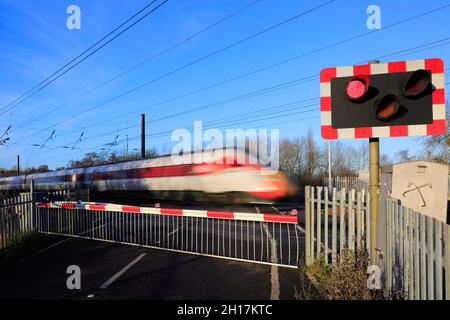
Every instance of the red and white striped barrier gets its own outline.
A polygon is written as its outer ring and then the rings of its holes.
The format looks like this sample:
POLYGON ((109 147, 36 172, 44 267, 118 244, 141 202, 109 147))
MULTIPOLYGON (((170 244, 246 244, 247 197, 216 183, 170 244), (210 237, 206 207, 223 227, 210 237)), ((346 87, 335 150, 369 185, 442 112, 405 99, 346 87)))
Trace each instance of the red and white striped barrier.
POLYGON ((133 206, 122 205, 116 204, 102 203, 84 202, 80 203, 76 202, 52 202, 48 203, 37 203, 37 207, 53 208, 76 209, 80 209, 96 211, 101 211, 148 214, 194 217, 209 218, 251 221, 268 222, 275 222, 295 224, 298 224, 297 216, 287 216, 279 214, 253 213, 206 210, 175 209, 173 208, 157 208, 133 206))

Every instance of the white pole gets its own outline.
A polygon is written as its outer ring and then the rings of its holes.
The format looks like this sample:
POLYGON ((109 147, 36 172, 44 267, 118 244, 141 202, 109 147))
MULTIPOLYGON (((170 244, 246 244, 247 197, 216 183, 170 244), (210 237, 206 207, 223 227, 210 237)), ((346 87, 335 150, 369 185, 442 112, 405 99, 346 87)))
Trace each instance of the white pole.
POLYGON ((332 141, 328 140, 328 184, 329 190, 332 190, 331 173, 331 142, 332 141))

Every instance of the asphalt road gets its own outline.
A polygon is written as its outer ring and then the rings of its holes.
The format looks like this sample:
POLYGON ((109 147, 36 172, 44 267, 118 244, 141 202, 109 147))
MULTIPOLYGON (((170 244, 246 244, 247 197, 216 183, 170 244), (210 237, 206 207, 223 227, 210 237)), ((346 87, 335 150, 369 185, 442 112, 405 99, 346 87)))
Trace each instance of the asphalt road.
POLYGON ((173 252, 76 238, 63 238, 62 242, 24 259, 7 270, 0 270, 0 299, 74 299, 78 300, 91 299, 191 299, 195 300, 214 299, 295 299, 295 293, 299 285, 298 270, 281 267, 173 252), (70 275, 65 272, 70 265, 78 265, 81 271, 81 289, 69 290, 65 284, 70 275))

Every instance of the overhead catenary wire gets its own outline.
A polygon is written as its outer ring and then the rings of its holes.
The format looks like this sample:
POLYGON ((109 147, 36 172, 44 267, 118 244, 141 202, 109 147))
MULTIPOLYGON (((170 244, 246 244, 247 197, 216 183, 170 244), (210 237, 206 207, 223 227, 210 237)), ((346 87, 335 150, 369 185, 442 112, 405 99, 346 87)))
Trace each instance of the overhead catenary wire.
MULTIPOLYGON (((202 127, 202 129, 219 128, 223 128, 224 126, 235 125, 246 124, 250 122, 256 122, 271 119, 277 118, 288 117, 295 115, 311 112, 317 111, 317 108, 311 108, 311 107, 320 105, 318 103, 314 104, 308 105, 309 109, 287 113, 282 113, 276 112, 266 114, 262 114, 257 116, 248 117, 243 119, 238 119, 227 121, 221 122, 219 126, 212 127, 214 124, 210 124, 206 127, 202 127)), ((162 137, 174 131, 172 130, 170 131, 166 131, 149 135, 147 137, 162 137)), ((129 138, 130 141, 137 140, 138 136, 129 138)), ((292 111, 296 109, 292 108, 289 110, 284 111, 292 111)), ((188 129, 194 129, 192 126, 188 129)))
MULTIPOLYGON (((227 79, 199 89, 194 90, 189 92, 146 107, 144 108, 146 109, 183 98, 187 96, 231 82, 254 74, 260 72, 265 71, 285 62, 283 61, 262 68, 227 79)), ((442 39, 430 42, 420 45, 373 58, 374 59, 381 59, 394 56, 398 57, 428 50, 445 45, 450 44, 450 42, 441 43, 450 39, 450 36, 442 39), (437 44, 431 47, 429 46, 433 44, 437 44)), ((123 114, 119 116, 98 122, 83 128, 96 127, 101 124, 118 119, 122 118, 123 114)), ((17 127, 17 129, 23 128, 28 124, 38 120, 52 111, 34 118, 23 125, 17 127)), ((192 38, 197 34, 202 32, 211 27, 211 25, 188 38, 192 38)), ((215 23, 216 24, 230 16, 235 14, 238 12, 235 12, 215 23)), ((240 11, 259 0, 257 0, 238 11, 240 11)), ((73 133, 77 131, 62 131, 66 133, 73 133)), ((11 113, 11 115, 22 117, 24 116, 11 113)), ((364 64, 366 60, 362 61, 356 64, 364 64)), ((446 74, 450 69, 450 68, 445 68, 446 74)), ((127 72, 125 71, 117 76, 117 77, 127 72)), ((187 40, 186 39, 178 43, 179 44, 187 40)), ((66 103, 67 104, 75 101, 73 100, 66 103)), ((42 129, 32 129, 37 131, 42 129)), ((107 81, 115 80, 113 78, 107 81)), ((105 82, 100 85, 101 87, 105 82)), ((62 105, 57 108, 64 106, 62 105)))
MULTIPOLYGON (((192 112, 209 109, 213 107, 222 105, 228 103, 237 101, 257 96, 262 94, 266 94, 275 91, 285 89, 289 87, 296 86, 308 81, 312 81, 308 78, 301 78, 281 83, 260 89, 249 92, 225 99, 211 103, 199 106, 186 110, 179 112, 175 112, 169 115, 153 119, 146 122, 146 123, 154 123, 160 121, 165 120, 187 114, 192 112)), ((139 127, 141 124, 135 124, 117 130, 109 131, 100 134, 96 134, 94 138, 86 138, 85 141, 99 138, 108 135, 112 133, 119 132, 130 129, 139 127)))
MULTIPOLYGON (((314 103, 310 103, 305 105, 301 105, 304 103, 310 102, 314 100, 318 100, 318 97, 315 97, 296 101, 279 105, 273 106, 268 107, 263 109, 244 113, 232 116, 228 116, 224 118, 208 121, 205 123, 211 125, 218 122, 230 124, 236 124, 236 120, 237 121, 241 121, 243 116, 247 115, 246 119, 253 118, 254 121, 256 117, 266 116, 269 114, 284 112, 289 111, 296 109, 301 110, 304 108, 315 106, 319 106, 319 102, 314 103), (234 117, 238 117, 239 119, 226 122, 223 120, 229 120, 234 117), (255 116, 253 115, 257 113, 261 113, 262 112, 264 114, 255 116), (248 117, 251 113, 253 116, 248 117), (270 112, 264 112, 265 111, 272 111, 270 112), (234 121, 235 123, 231 123, 234 121), (284 110, 281 109, 284 108, 284 110)), ((153 134, 147 134, 146 137, 152 137, 155 135, 166 134, 172 131, 164 131, 153 134)), ((317 108, 314 108, 307 111, 307 112, 311 112, 317 110, 317 108)), ((108 145, 110 144, 101 144, 98 148, 108 145)), ((51 150, 55 150, 62 147, 56 147, 51 150)), ((281 114, 277 117, 287 116, 285 115, 281 114)), ((126 139, 119 141, 122 142, 126 140, 126 139)), ((88 140, 94 140, 93 138, 88 140)), ((133 138, 139 137, 140 135, 133 138)), ((287 114, 289 116, 292 114, 287 114)), ((259 119, 255 121, 260 121, 259 119)), ((294 114, 298 113, 293 113, 294 114)))
MULTIPOLYGON (((310 77, 306 77, 302 79, 304 80, 315 80, 313 79, 318 77, 316 76, 312 76, 310 77)), ((423 45, 419 46, 417 46, 407 49, 401 51, 401 52, 405 52, 409 50, 414 49, 418 47, 423 47, 423 45)), ((398 54, 398 51, 388 54, 384 55, 384 57, 386 57, 390 55, 397 54, 398 54)), ((434 41, 430 43, 434 43, 437 41, 434 41)), ((64 146, 62 146, 62 148, 67 148, 64 146)), ((231 98, 230 101, 233 101, 231 98)), ((250 94, 249 96, 251 96, 250 94)))
MULTIPOLYGON (((318 98, 312 98, 310 99, 300 100, 275 106, 271 106, 263 109, 239 114, 218 119, 207 121, 203 123, 208 125, 208 126, 217 124, 226 125, 233 124, 231 125, 239 124, 239 122, 243 120, 250 119, 254 120, 260 117, 266 117, 270 115, 278 115, 273 117, 275 118, 279 115, 280 117, 292 115, 290 114, 283 114, 283 112, 291 111, 296 110, 302 110, 309 107, 308 112, 317 110, 317 108, 309 108, 312 107, 317 107, 319 104, 319 102, 303 105, 301 104, 305 102, 314 100, 318 100, 318 98), (262 113, 259 115, 257 114, 262 113)), ((150 138, 168 134, 176 130, 174 129, 157 132, 155 133, 147 134, 146 137, 150 138)), ((141 136, 130 137, 130 141, 136 139, 141 136)))
MULTIPOLYGON (((317 119, 320 117, 318 116, 312 116, 310 117, 305 117, 293 119, 286 121, 272 123, 264 124, 266 126, 271 126, 288 124, 296 122, 306 121, 307 120, 317 119)), ((88 148, 80 151, 86 152, 87 151, 94 151, 98 150, 103 146, 97 146, 99 147, 88 148)), ((53 166, 57 164, 61 164, 68 163, 67 161, 57 161, 59 162, 55 162, 47 164, 49 166, 53 166)), ((156 146, 167 145, 174 142, 167 143, 169 142, 165 142, 161 143, 153 144, 153 146, 156 146)), ((125 143, 126 139, 125 141, 119 142, 119 144, 125 143)), ((70 159, 69 162, 71 161, 70 159)))
MULTIPOLYGON (((275 90, 279 90, 288 88, 293 86, 298 85, 311 80, 309 76, 305 78, 301 78, 281 83, 260 89, 252 91, 225 99, 190 109, 185 111, 185 113, 191 112, 195 109, 196 110, 200 110, 210 108, 216 106, 241 100, 272 92, 275 90)), ((114 133, 138 127, 140 125, 133 125, 123 128, 106 132, 105 133, 97 134, 91 138, 84 139, 84 141, 87 141, 99 138, 114 133)), ((177 116, 179 114, 175 113, 169 116, 165 116, 164 119, 160 118, 155 119, 147 121, 146 123, 152 123, 177 116)), ((318 97, 297 101, 300 102, 305 101, 309 101, 312 99, 318 99, 318 97)))
POLYGON ((120 78, 129 73, 141 67, 176 48, 195 38, 216 26, 241 13, 262 0, 255 0, 251 2, 219 20, 184 39, 159 52, 144 60, 109 79, 90 89, 86 91, 74 98, 64 103, 53 108, 45 113, 41 115, 36 117, 22 125, 16 128, 19 129, 48 115, 72 103, 77 101, 91 93, 120 78))
MULTIPOLYGON (((285 60, 280 63, 271 64, 271 65, 227 79, 199 89, 197 89, 175 97, 167 99, 139 109, 135 112, 139 112, 145 110, 171 102, 175 101, 188 96, 234 81, 269 69, 279 65, 287 60, 285 60)), ((404 53, 418 48, 422 48, 428 45, 438 43, 450 39, 449 37, 443 39, 424 44, 410 48, 376 57, 376 59, 386 58, 400 53, 404 53)), ((106 119, 96 122, 88 126, 83 126, 84 130, 93 127, 97 127, 102 124, 115 120, 123 118, 127 114, 122 114, 112 118, 106 119)), ((309 81, 313 81, 319 78, 317 75, 310 75, 302 78, 305 82, 309 81)), ((58 137, 77 132, 77 130, 73 130, 71 131, 67 131, 57 136, 58 137)), ((432 48, 439 46, 450 44, 450 43, 445 43, 431 47, 432 48)), ((357 64, 365 63, 367 60, 364 61, 357 64)), ((431 48, 425 48, 424 51, 431 48)))
MULTIPOLYGON (((314 119, 318 119, 320 117, 318 116, 309 116, 311 117, 306 117, 291 119, 290 120, 264 124, 266 126, 271 126, 287 124, 291 123, 296 122, 314 119)), ((102 144, 91 148, 87 148, 79 150, 80 151, 84 152, 93 151, 97 151, 106 145, 102 144)), ((117 145, 122 145, 120 144, 126 143, 126 139, 125 139, 117 141, 117 145)), ((166 142, 162 142, 164 143, 153 144, 153 146, 165 145, 169 144, 166 142)), ((58 162, 47 164, 50 165, 59 164, 64 162, 59 161, 58 162)), ((246 123, 251 123, 254 121, 252 120, 248 120, 250 121, 246 121, 246 123)), ((55 149, 53 149, 49 151, 55 151, 55 149)), ((266 119, 261 119, 261 121, 264 120, 268 120, 266 119)), ((272 117, 268 118, 272 120, 272 117)), ((216 128, 221 128, 221 126, 220 126, 216 128)), ((40 153, 38 156, 41 155, 40 153)), ((207 129, 209 128, 204 128, 207 129)))
POLYGON ((74 150, 76 146, 80 141, 81 143, 81 140, 84 134, 84 131, 83 131, 72 147, 71 150, 74 150))
MULTIPOLYGON (((428 42, 424 44, 401 50, 388 54, 376 57, 371 60, 380 60, 386 58, 395 56, 397 57, 404 56, 406 52, 409 54, 416 53, 446 45, 450 45, 450 37, 446 37, 439 40, 428 42), (434 45, 432 46, 430 48, 430 45, 434 45)), ((362 61, 357 64, 361 64, 366 62, 368 61, 362 61)))
MULTIPOLYGON (((137 90, 138 90, 167 76, 189 67, 189 66, 221 52, 231 47, 248 40, 268 30, 275 28, 272 26, 251 36, 245 38, 239 41, 204 56, 194 61, 151 80, 129 90, 121 94, 110 99, 85 110, 75 116, 69 117, 62 121, 57 123, 52 126, 56 126, 87 113, 115 100, 137 90)), ((272 65, 264 69, 266 70, 270 68, 296 60, 331 48, 363 37, 374 33, 379 32, 400 24, 405 23, 424 16, 450 7, 450 4, 423 12, 414 16, 403 19, 385 26, 381 29, 377 29, 363 33, 331 44, 296 56, 272 65)), ((292 20, 295 16, 276 24, 278 25, 288 20, 292 20)), ((48 130, 50 126, 39 131, 38 133, 48 130)), ((26 139, 36 134, 35 133, 22 139, 26 139)), ((141 111, 146 108, 142 108, 135 112, 141 111)), ((117 117, 113 118, 117 120, 117 117)), ((322 4, 323 7, 325 4, 322 4)))
MULTIPOLYGON (((174 69, 135 87, 132 88, 124 92, 85 110, 74 116, 69 117, 57 123, 52 125, 52 127, 60 125, 81 115, 89 112, 118 99, 145 87, 169 76, 216 55, 239 45, 284 25, 306 15, 322 8, 336 1, 337 0, 330 0, 307 10, 301 12, 255 33, 230 44, 194 60, 180 67, 174 69)), ((48 128, 43 128, 39 133, 48 130, 48 128)), ((25 139, 36 134, 35 132, 33 134, 22 139, 25 139)))
MULTIPOLYGON (((401 52, 405 52, 409 50, 414 49, 418 47, 422 47, 425 45, 421 45, 419 46, 415 46, 415 47, 403 50, 401 50, 401 52)), ((399 51, 394 52, 389 54, 384 55, 384 57, 386 57, 394 54, 398 54, 399 51)), ((434 41, 429 44, 433 43, 436 43, 436 41, 434 41)), ((64 148, 65 148, 65 146, 61 146, 64 148)), ((312 77, 314 77, 313 75, 312 77)), ((306 78, 308 78, 307 76, 306 78)))
MULTIPOLYGON (((242 99, 251 97, 256 94, 271 92, 270 90, 277 89, 284 89, 290 86, 318 79, 318 75, 313 75, 311 76, 303 77, 279 84, 258 90, 247 93, 227 99, 212 103, 206 105, 193 108, 180 112, 178 112, 158 118, 152 119, 151 123, 169 119, 178 116, 193 112, 207 109, 216 106, 220 105, 224 103, 233 102, 242 99)), ((424 45, 416 46, 412 48, 388 54, 382 56, 386 57, 390 55, 397 54, 400 52, 404 53, 408 50, 419 48, 425 46, 424 45)), ((125 130, 135 128, 139 125, 132 125, 121 129, 121 130, 125 130)), ((104 134, 106 135, 110 134, 116 131, 112 131, 104 134)), ((100 138, 103 134, 99 135, 96 136, 100 138)), ((436 41, 433 41, 432 44, 436 43, 436 41)), ((449 38, 445 38, 444 40, 449 38)))
POLYGON ((6 106, 6 110, 0 111, 0 115, 4 114, 32 96, 46 87, 55 81, 81 63, 125 32, 149 15, 155 11, 169 0, 165 0, 159 4, 154 8, 113 37, 89 54, 78 61, 56 77, 52 79, 51 78, 56 75, 81 57, 95 47, 100 43, 122 27, 133 19, 157 1, 153 0, 146 6, 137 13, 123 23, 87 49, 80 54, 76 57, 67 63, 62 67, 42 81, 36 86, 26 92, 34 91, 29 94, 24 94, 6 106), (23 97, 21 101, 15 102, 22 97, 23 97), (35 88, 39 88, 37 90, 33 91, 35 88))
POLYGON ((399 53, 398 51, 397 54, 399 53))
POLYGON ((12 126, 13 125, 9 125, 8 127, 0 137, 0 139, 1 139, 8 134, 12 126))
MULTIPOLYGON (((219 121, 229 120, 238 117, 240 121, 244 117, 248 118, 249 115, 257 114, 262 112, 266 115, 265 111, 271 111, 270 114, 279 112, 283 112, 292 110, 296 108, 301 108, 320 105, 318 102, 314 103, 310 103, 304 106, 303 103, 310 102, 314 100, 318 101, 318 98, 311 98, 307 99, 299 100, 292 102, 274 106, 272 105, 266 108, 254 111, 243 113, 237 115, 229 116, 216 120, 208 121, 205 123, 215 123, 219 121)), ((95 136, 90 139, 85 140, 95 140, 99 136, 95 136)), ((112 131, 107 134, 116 133, 118 131, 112 131)), ((153 135, 148 133, 147 137, 151 137, 153 135)), ((166 133, 173 130, 165 131, 163 132, 166 133)))

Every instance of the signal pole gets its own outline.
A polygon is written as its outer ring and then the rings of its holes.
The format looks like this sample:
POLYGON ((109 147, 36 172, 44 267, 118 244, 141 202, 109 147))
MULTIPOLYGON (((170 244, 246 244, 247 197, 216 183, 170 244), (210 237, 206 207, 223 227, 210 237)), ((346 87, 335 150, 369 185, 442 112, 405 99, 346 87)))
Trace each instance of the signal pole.
POLYGON ((332 192, 332 183, 331 178, 332 180, 331 173, 331 142, 332 141, 328 140, 328 184, 329 192, 332 192))
POLYGON ((370 172, 369 170, 370 184, 370 213, 371 217, 370 222, 370 255, 372 263, 375 263, 376 258, 375 260, 377 241, 377 231, 378 215, 379 193, 379 138, 369 138, 369 164, 370 172))
POLYGON ((17 176, 20 176, 20 155, 17 155, 17 176))
POLYGON ((384 226, 378 225, 385 212, 381 209, 380 200, 380 158, 379 137, 422 136, 440 135, 446 131, 446 122, 444 118, 445 91, 443 77, 445 72, 444 61, 438 58, 431 58, 411 61, 401 61, 382 63, 374 60, 364 65, 348 67, 330 67, 322 69, 320 73, 320 96, 321 134, 324 139, 328 140, 352 138, 369 138, 370 210, 370 234, 366 239, 370 245, 370 258, 373 265, 380 263, 381 256, 379 252, 384 244, 383 233, 378 233, 378 227, 384 231, 384 226), (442 112, 438 116, 434 111, 437 104, 442 112), (349 78, 350 69, 353 75, 349 78), (429 90, 434 86, 437 90, 429 90))
MULTIPOLYGON (((370 190, 370 255, 371 263, 375 264, 377 260, 376 258, 377 236, 378 217, 379 195, 380 191, 379 180, 379 138, 369 138, 369 168, 370 190)), ((376 64, 380 62, 377 60, 373 60, 368 62, 371 64, 376 64)))
POLYGON ((141 114, 141 158, 144 159, 145 157, 145 114, 141 114))

